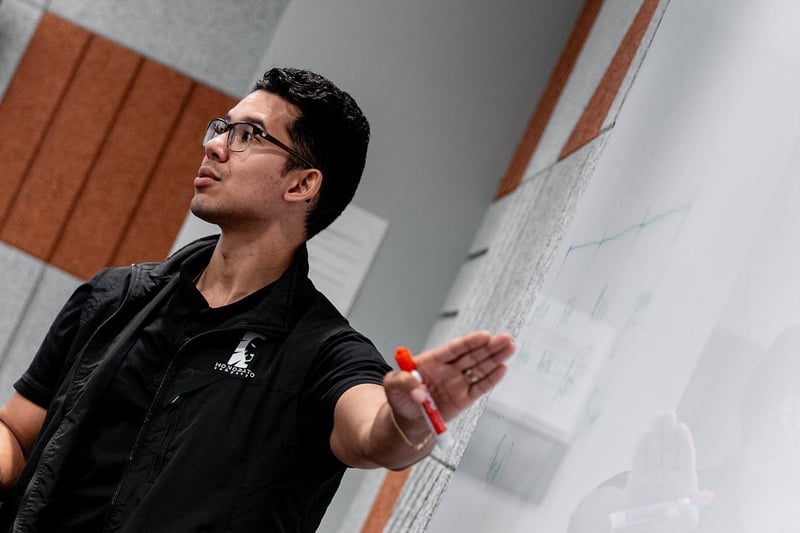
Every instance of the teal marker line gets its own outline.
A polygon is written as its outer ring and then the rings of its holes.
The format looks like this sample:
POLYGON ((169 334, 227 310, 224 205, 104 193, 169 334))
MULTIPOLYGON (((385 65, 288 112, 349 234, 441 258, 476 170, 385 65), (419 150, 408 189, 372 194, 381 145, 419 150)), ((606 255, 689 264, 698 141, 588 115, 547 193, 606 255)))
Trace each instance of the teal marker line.
POLYGON ((605 244, 619 239, 634 231, 638 232, 655 223, 683 212, 688 212, 692 206, 692 202, 683 205, 656 215, 650 218, 645 218, 643 221, 625 228, 615 234, 608 236, 603 236, 602 238, 578 244, 574 244, 570 245, 566 252, 559 270, 560 272, 572 252, 589 247, 596 247, 595 257, 601 247, 605 244))

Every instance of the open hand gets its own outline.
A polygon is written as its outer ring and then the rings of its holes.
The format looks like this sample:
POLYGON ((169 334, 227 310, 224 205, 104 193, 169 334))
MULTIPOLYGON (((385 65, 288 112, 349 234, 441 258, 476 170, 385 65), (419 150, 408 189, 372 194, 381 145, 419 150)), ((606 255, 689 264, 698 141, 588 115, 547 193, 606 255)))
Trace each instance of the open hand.
POLYGON ((481 396, 491 390, 502 378, 506 371, 506 360, 513 354, 515 347, 510 335, 503 333, 493 335, 485 331, 477 331, 452 340, 442 346, 425 351, 413 358, 424 381, 424 386, 409 372, 394 371, 387 374, 384 384, 389 403, 397 413, 407 418, 419 417, 419 406, 425 398, 427 389, 445 420, 451 420, 481 396))

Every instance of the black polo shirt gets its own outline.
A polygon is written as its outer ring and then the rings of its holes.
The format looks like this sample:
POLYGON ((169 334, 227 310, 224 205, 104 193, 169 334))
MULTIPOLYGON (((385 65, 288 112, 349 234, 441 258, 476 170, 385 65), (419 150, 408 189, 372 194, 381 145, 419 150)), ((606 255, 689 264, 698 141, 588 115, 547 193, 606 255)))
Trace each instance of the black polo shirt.
POLYGON ((111 504, 148 411, 166 374, 167 368, 180 348, 187 340, 200 332, 222 327, 250 309, 268 295, 271 287, 266 287, 232 304, 212 309, 195 286, 195 281, 209 260, 205 257, 182 265, 177 289, 141 333, 140 337, 126 357, 100 404, 87 422, 89 427, 73 453, 44 517, 43 526, 48 530, 63 532, 85 532, 102 531, 111 504))
POLYGON ((350 387, 363 383, 380 384, 389 367, 371 343, 351 327, 307 279, 306 247, 301 247, 287 272, 267 288, 226 308, 209 309, 191 282, 210 258, 214 241, 207 238, 188 247, 178 260, 131 269, 114 269, 99 276, 73 296, 59 315, 28 370, 14 386, 22 395, 48 409, 58 426, 47 425, 45 452, 37 457, 15 488, 15 500, 6 505, 25 531, 93 531, 104 525, 121 533, 192 531, 315 531, 346 467, 330 452, 329 441, 336 401, 350 387), (133 288, 132 305, 117 312, 128 282, 133 288), (74 367, 61 382, 64 362, 74 367), (97 334, 97 323, 110 324, 97 334), (74 345, 74 337, 91 340, 74 345))

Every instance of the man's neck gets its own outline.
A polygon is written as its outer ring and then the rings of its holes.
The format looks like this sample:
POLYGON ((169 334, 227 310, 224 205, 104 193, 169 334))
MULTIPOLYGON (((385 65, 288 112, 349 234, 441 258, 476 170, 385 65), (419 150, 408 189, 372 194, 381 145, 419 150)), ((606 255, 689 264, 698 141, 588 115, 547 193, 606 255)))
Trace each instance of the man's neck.
POLYGON ((277 280, 290 265, 299 244, 286 242, 282 239, 252 238, 242 235, 231 235, 223 231, 207 267, 198 278, 196 286, 211 307, 221 307, 238 301, 277 280))

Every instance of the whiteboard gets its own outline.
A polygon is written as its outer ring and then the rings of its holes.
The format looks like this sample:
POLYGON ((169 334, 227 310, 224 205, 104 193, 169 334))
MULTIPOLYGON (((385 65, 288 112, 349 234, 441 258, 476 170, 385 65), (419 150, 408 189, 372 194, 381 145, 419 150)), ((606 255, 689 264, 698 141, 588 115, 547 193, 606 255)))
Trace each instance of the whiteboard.
MULTIPOLYGON (((800 322, 800 197, 799 186, 800 58, 800 4, 792 0, 756 2, 745 0, 671 1, 578 207, 518 339, 519 351, 510 364, 509 377, 496 389, 428 531, 512 531, 564 532, 579 501, 604 481, 631 467, 636 442, 657 412, 671 409, 694 426, 699 468, 714 468, 736 456, 740 429, 737 425, 744 389, 759 361, 786 329, 800 322)), ((775 512, 765 496, 752 508, 762 533, 775 512)), ((794 491, 800 478, 776 482, 772 484, 794 491)), ((794 422, 791 402, 783 411, 784 427, 794 422)), ((772 494, 775 503, 791 508, 782 497, 772 494)))

